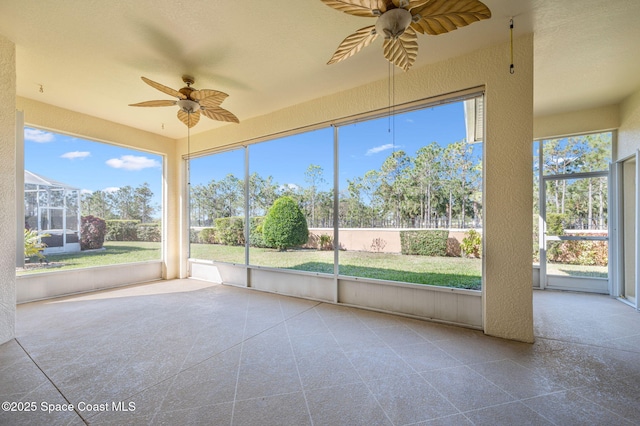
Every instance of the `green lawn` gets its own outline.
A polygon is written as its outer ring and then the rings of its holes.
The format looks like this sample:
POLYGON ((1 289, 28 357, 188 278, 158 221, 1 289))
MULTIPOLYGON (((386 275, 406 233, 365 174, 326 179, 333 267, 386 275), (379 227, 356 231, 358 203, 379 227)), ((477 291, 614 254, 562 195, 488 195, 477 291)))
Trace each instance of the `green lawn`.
MULTIPOLYGON (((477 259, 417 256, 381 253, 346 251, 339 251, 340 275, 422 284, 471 289, 481 289, 481 261, 477 259)), ((29 265, 23 270, 17 270, 18 275, 154 260, 160 259, 160 243, 140 242, 105 242, 104 250, 47 256, 50 265, 29 265)), ((272 249, 250 248, 250 265, 333 274, 334 251, 321 251, 310 249, 289 250, 283 253, 272 249)), ((244 247, 203 244, 191 244, 191 258, 244 264, 244 247)), ((573 276, 607 277, 607 267, 567 265, 549 265, 549 273, 573 276)))
MULTIPOLYGON (((345 251, 339 253, 341 275, 423 284, 472 289, 481 289, 481 260, 462 258, 417 256, 381 253, 345 251)), ((272 249, 250 248, 250 264, 253 265, 333 274, 334 251, 302 250, 290 250, 282 253, 272 249)), ((244 264, 244 247, 202 244, 191 244, 191 258, 244 264)))
POLYGON ((39 265, 33 269, 27 264, 24 270, 17 271, 18 276, 31 273, 47 272, 108 265, 137 262, 160 259, 160 243, 142 242, 117 242, 113 241, 104 243, 104 250, 54 255, 47 255, 46 258, 50 265, 40 265, 36 259, 35 263, 39 265))

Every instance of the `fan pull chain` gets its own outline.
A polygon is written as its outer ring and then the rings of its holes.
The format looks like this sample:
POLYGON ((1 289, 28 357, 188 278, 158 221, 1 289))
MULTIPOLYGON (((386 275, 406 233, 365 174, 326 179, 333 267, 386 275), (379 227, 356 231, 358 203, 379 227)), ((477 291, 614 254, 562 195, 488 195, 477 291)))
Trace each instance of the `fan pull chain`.
POLYGON ((513 51, 513 30, 514 26, 513 19, 512 17, 510 20, 510 56, 511 60, 510 67, 510 74, 514 74, 515 72, 514 68, 513 51))
POLYGON ((188 139, 187 143, 188 147, 187 152, 187 178, 188 182, 187 183, 190 194, 190 138, 191 118, 191 112, 187 113, 188 117, 188 139))

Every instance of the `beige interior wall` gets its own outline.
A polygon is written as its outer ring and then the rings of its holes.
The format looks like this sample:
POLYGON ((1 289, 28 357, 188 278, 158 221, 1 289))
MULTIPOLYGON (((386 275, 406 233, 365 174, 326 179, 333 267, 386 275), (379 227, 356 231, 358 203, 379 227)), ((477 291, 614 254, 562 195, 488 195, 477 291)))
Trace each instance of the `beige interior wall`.
POLYGON ((620 108, 618 104, 583 110, 574 111, 567 113, 545 116, 536 116, 534 119, 534 139, 538 139, 553 138, 576 134, 600 132, 609 130, 616 129, 620 126, 620 108))
POLYGON ((15 186, 16 182, 15 137, 15 107, 16 85, 15 45, 0 35, 0 205, 4 207, 0 211, 0 264, 0 344, 12 339, 15 335, 16 299, 15 263, 16 259, 16 194, 15 186))
MULTIPOLYGON (((509 44, 504 44, 477 51, 468 55, 395 75, 395 99, 398 104, 424 99, 469 88, 484 86, 486 90, 486 124, 484 193, 485 269, 483 290, 484 328, 487 334, 523 341, 533 341, 531 246, 532 176, 531 143, 533 136, 533 35, 528 35, 515 40, 514 51, 517 71, 513 76, 509 72, 509 44)), ((383 80, 291 107, 260 117, 245 119, 238 125, 230 125, 192 136, 190 146, 192 152, 202 151, 249 142, 266 136, 388 107, 388 81, 383 80)), ((180 145, 181 155, 186 153, 186 142, 183 138, 180 145)))
POLYGON ((636 150, 640 149, 640 89, 622 102, 620 108, 620 119, 621 123, 618 134, 618 139, 617 150, 615 159, 620 160, 636 154, 636 150))
POLYGON ((163 222, 165 226, 163 277, 168 278, 174 278, 179 276, 179 211, 180 183, 175 140, 101 119, 50 105, 30 99, 18 97, 16 103, 17 109, 23 111, 26 124, 53 131, 149 152, 163 156, 163 204, 165 209, 163 213, 163 222))
POLYGON ((624 270, 622 274, 624 282, 624 296, 633 301, 636 297, 636 246, 636 181, 636 159, 632 158, 624 162, 622 175, 623 185, 623 200, 622 204, 623 212, 623 233, 622 237, 623 249, 623 258, 624 270))

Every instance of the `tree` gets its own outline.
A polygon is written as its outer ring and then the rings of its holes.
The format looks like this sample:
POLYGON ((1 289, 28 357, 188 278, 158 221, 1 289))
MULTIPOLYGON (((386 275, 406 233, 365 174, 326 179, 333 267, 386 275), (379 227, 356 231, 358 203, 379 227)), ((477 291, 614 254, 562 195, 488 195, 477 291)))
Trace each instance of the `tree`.
POLYGON ((152 221, 153 216, 157 210, 156 206, 152 205, 151 201, 153 197, 153 193, 150 188, 149 184, 146 182, 134 189, 134 200, 136 213, 135 214, 142 223, 148 223, 152 221))
POLYGON ((306 243, 308 239, 308 230, 306 218, 294 199, 288 196, 283 196, 276 200, 269 210, 265 218, 262 229, 264 242, 267 246, 276 248, 282 251, 290 247, 298 246, 306 243))
POLYGON ((305 172, 305 181, 310 185, 306 190, 311 203, 310 209, 311 211, 311 223, 312 227, 316 225, 316 199, 318 191, 318 186, 326 182, 323 176, 323 171, 322 167, 318 165, 310 164, 305 172))

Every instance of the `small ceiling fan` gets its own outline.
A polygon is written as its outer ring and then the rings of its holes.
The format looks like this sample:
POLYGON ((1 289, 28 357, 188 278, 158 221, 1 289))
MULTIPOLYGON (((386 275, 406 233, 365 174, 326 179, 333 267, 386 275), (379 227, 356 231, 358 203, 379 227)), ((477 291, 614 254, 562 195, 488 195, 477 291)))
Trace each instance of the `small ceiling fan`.
POLYGON ((406 71, 410 68, 416 59, 418 50, 417 33, 433 35, 443 34, 481 20, 491 18, 491 13, 487 6, 478 0, 320 0, 334 9, 356 16, 365 17, 377 17, 376 23, 358 30, 344 39, 328 63, 332 64, 351 57, 373 42, 379 34, 384 36, 384 57, 390 62, 406 71))
POLYGON ((191 87, 195 81, 193 77, 184 75, 181 80, 187 85, 178 91, 151 80, 145 77, 141 77, 143 81, 152 87, 164 93, 179 99, 176 100, 157 100, 147 101, 129 105, 129 106, 146 107, 158 107, 178 105, 180 109, 178 109, 177 118, 190 128, 196 125, 199 121, 201 114, 213 120, 232 122, 239 123, 238 118, 233 114, 219 105, 229 96, 226 93, 214 90, 206 89, 197 90, 191 87))

